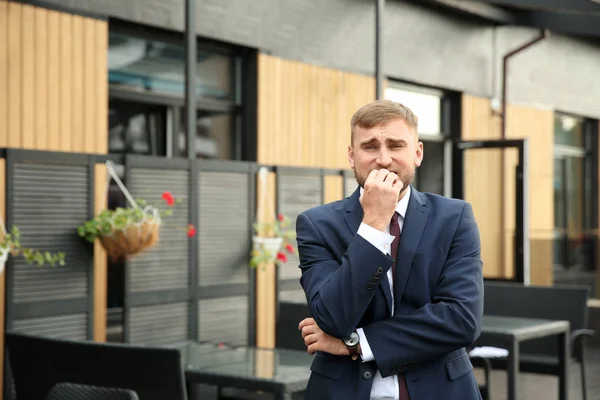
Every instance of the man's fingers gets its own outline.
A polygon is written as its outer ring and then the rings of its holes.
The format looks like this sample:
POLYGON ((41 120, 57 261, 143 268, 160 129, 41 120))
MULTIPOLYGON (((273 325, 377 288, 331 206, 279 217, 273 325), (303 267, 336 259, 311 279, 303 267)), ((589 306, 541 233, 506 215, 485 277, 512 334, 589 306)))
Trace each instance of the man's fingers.
POLYGON ((304 326, 315 325, 317 324, 313 318, 304 318, 299 324, 298 329, 301 330, 302 330, 304 326))
POLYGON ((307 347, 316 342, 317 342, 318 339, 316 334, 310 334, 304 337, 304 342, 307 347))
POLYGON ((391 172, 385 177, 384 182, 394 184, 399 180, 397 174, 393 172, 391 172))
POLYGON ((307 347, 307 352, 312 355, 316 353, 316 351, 320 350, 319 347, 319 342, 316 342, 307 347))
POLYGON ((403 180, 397 179, 395 183, 391 186, 399 192, 403 189, 404 185, 402 181, 403 180))
POLYGON ((317 326, 315 325, 307 325, 302 328, 302 337, 304 338, 308 335, 315 333, 317 329, 317 326))

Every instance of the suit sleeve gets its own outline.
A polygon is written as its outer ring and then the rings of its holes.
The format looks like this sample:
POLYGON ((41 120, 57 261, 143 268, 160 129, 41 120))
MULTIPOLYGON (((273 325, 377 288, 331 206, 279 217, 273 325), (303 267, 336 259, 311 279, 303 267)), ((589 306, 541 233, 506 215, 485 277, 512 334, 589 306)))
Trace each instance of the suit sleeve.
POLYGON ((363 328, 382 377, 395 374, 416 363, 429 361, 442 356, 450 352, 472 344, 480 335, 483 310, 483 282, 479 232, 471 206, 467 203, 464 207, 450 249, 431 302, 409 314, 403 315, 395 315, 385 320, 373 323, 363 328))
POLYGON ((298 216, 296 224, 298 249, 302 274, 300 281, 306 295, 311 315, 322 330, 332 336, 341 338, 351 333, 356 327, 363 316, 379 284, 381 279, 391 267, 393 260, 359 234, 354 236, 340 262, 333 254, 317 227, 305 212, 298 216))

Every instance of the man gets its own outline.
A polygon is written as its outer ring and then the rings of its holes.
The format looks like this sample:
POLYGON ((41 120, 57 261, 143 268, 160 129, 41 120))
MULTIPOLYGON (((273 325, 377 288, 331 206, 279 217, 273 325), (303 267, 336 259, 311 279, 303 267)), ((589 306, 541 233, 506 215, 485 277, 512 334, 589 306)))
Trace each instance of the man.
POLYGON ((410 185, 423 158, 423 144, 417 140, 418 119, 406 106, 380 99, 357 110, 351 121, 351 142, 348 149, 348 158, 359 185, 355 193, 346 199, 314 208, 299 215, 297 219, 297 238, 302 274, 301 281, 312 317, 301 321, 299 326, 309 353, 315 354, 305 398, 312 400, 384 399, 417 400, 473 400, 481 398, 466 349, 479 337, 483 308, 483 284, 479 232, 470 203, 419 192, 410 185))

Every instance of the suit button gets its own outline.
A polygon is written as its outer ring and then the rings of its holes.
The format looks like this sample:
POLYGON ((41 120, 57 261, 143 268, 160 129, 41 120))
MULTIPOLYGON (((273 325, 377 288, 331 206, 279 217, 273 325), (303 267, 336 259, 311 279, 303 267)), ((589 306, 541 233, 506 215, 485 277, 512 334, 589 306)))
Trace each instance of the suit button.
POLYGON ((383 272, 383 268, 382 267, 378 267, 377 269, 377 273, 381 274, 383 272))
POLYGON ((391 368, 391 370, 392 374, 396 374, 398 372, 396 367, 395 366, 391 368))
POLYGON ((406 368, 405 365, 402 365, 398 367, 398 372, 404 372, 406 368))
POLYGON ((372 378, 372 373, 368 371, 365 371, 363 375, 364 379, 368 380, 372 378))
POLYGON ((378 280, 375 276, 374 278, 372 278, 371 282, 372 284, 376 284, 378 280))
POLYGON ((371 290, 372 288, 373 290, 374 285, 371 283, 370 282, 367 286, 367 289, 371 290))

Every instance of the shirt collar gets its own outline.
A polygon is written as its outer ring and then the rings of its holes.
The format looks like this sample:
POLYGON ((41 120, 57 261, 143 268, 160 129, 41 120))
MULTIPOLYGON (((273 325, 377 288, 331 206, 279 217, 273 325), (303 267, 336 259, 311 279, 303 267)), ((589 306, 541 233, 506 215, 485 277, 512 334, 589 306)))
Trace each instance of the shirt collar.
MULTIPOLYGON (((411 189, 410 184, 408 188, 408 189, 400 201, 397 203, 396 210, 402 218, 405 218, 409 200, 410 199, 411 189)), ((362 195, 364 190, 361 186, 360 190, 360 194, 362 195)))

